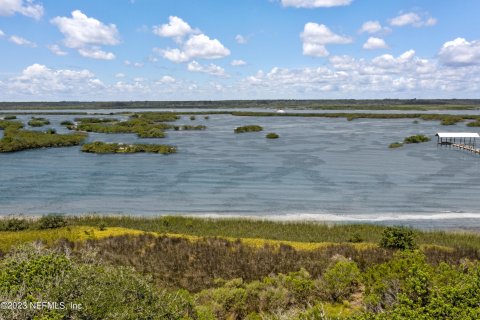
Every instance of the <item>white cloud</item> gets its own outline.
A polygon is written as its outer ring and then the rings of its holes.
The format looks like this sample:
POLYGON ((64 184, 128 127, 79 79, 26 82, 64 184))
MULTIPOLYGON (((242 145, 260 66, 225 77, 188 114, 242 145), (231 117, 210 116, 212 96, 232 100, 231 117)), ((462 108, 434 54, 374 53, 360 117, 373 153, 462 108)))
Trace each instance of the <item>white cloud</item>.
POLYGON ((116 76, 114 77, 119 78, 124 78, 126 75, 123 73, 118 73, 114 75, 116 76))
POLYGON ((168 49, 164 50, 160 49, 155 49, 165 58, 176 63, 189 61, 195 58, 212 59, 218 59, 230 55, 230 50, 223 46, 219 40, 210 38, 204 34, 200 34, 196 35, 192 35, 182 46, 182 49, 174 48, 176 49, 168 49))
POLYGON ((72 70, 66 69, 54 70, 40 64, 33 64, 24 69, 19 77, 9 78, 8 86, 8 90, 12 91, 19 95, 51 96, 64 93, 69 94, 82 94, 89 91, 93 88, 97 88, 102 82, 98 79, 96 79, 93 73, 87 70, 72 70))
POLYGON ((5 34, 1 29, 0 32, 0 38, 5 36, 5 34))
POLYGON ((128 66, 132 66, 138 68, 142 68, 144 65, 144 63, 138 62, 132 62, 129 60, 124 60, 124 64, 128 66))
POLYGON ((235 41, 239 44, 246 44, 248 42, 247 38, 239 34, 237 36, 236 34, 235 41))
POLYGON ((60 56, 64 56, 68 54, 67 52, 62 50, 59 45, 55 44, 54 45, 50 45, 46 47, 50 50, 50 51, 56 55, 60 56))
POLYGON ((115 59, 115 55, 113 53, 104 51, 100 49, 100 48, 96 46, 81 48, 80 49, 79 47, 78 52, 81 56, 96 59, 107 60, 111 60, 115 59))
POLYGON ((182 19, 176 16, 170 16, 168 24, 159 25, 153 27, 153 33, 159 36, 164 37, 169 37, 174 38, 178 43, 186 35, 193 33, 198 33, 199 31, 191 28, 191 26, 182 19))
POLYGON ((369 39, 364 43, 363 48, 368 50, 385 49, 389 48, 384 39, 379 38, 375 37, 369 37, 369 39))
POLYGON ((461 66, 480 65, 480 40, 468 41, 463 38, 457 38, 453 40, 444 43, 442 47, 439 52, 439 57, 441 62, 447 65, 456 66, 461 66))
POLYGON ((400 27, 410 25, 417 27, 432 26, 436 24, 437 24, 437 19, 427 16, 428 17, 423 17, 418 14, 419 13, 411 12, 407 12, 409 13, 404 13, 397 16, 389 20, 391 26, 400 27))
POLYGON ((373 21, 367 21, 362 24, 362 26, 359 31, 361 33, 366 33, 373 34, 382 32, 383 33, 388 33, 392 30, 391 29, 383 27, 380 23, 379 21, 375 21, 371 20, 373 21))
POLYGON ((166 75, 164 76, 160 79, 160 80, 155 83, 160 84, 169 84, 177 82, 175 78, 171 76, 166 75))
POLYGON ((339 6, 345 6, 350 5, 353 0, 281 0, 282 5, 286 7, 307 8, 332 7, 339 6))
POLYGON ((325 45, 330 44, 344 44, 351 43, 352 39, 348 37, 339 35, 334 33, 326 26, 322 24, 320 25, 316 23, 310 22, 304 25, 304 30, 300 35, 303 42, 303 54, 306 55, 321 57, 328 56, 329 53, 325 45))
POLYGON ((231 63, 232 66, 241 66, 246 65, 246 62, 242 60, 233 60, 231 63))
POLYGON ((100 46, 107 45, 116 45, 120 43, 117 27, 113 24, 107 25, 96 19, 88 17, 79 10, 72 11, 72 18, 64 17, 56 17, 51 20, 51 23, 57 26, 58 28, 65 36, 64 43, 67 47, 77 49, 82 56, 97 59, 101 59, 110 60, 116 58, 113 53, 101 50, 100 46))
POLYGON ((18 13, 25 16, 33 18, 38 20, 43 16, 44 10, 43 6, 40 4, 35 4, 34 1, 30 0, 25 1, 21 0, 0 0, 0 16, 10 16, 18 13))
POLYGON ((13 35, 9 37, 9 41, 18 45, 23 46, 31 47, 35 47, 37 46, 36 43, 30 41, 24 38, 14 35, 13 35))
POLYGON ((213 64, 206 65, 202 65, 196 61, 193 61, 189 63, 187 67, 188 71, 195 72, 205 73, 216 76, 225 77, 227 76, 225 69, 217 65, 213 64))

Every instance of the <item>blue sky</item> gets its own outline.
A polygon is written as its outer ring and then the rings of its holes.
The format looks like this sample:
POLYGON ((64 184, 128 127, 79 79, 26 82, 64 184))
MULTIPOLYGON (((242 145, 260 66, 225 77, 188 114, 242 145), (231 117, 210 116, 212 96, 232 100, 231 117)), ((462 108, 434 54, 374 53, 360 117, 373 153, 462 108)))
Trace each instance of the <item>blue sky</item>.
POLYGON ((39 0, 0 0, 0 101, 92 100, 169 100, 357 98, 480 98, 480 29, 478 17, 480 2, 475 0, 452 1, 414 0, 390 1, 354 0, 181 0, 172 1, 136 0, 71 0, 67 1, 39 0))

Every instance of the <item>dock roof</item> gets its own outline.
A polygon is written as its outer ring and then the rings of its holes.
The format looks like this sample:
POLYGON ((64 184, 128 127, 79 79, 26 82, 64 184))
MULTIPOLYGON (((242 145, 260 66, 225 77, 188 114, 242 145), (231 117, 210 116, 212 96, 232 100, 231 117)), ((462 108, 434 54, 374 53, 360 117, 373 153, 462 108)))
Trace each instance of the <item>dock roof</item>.
POLYGON ((446 133, 438 133, 435 135, 441 138, 480 138, 480 135, 477 133, 459 132, 450 132, 446 133))

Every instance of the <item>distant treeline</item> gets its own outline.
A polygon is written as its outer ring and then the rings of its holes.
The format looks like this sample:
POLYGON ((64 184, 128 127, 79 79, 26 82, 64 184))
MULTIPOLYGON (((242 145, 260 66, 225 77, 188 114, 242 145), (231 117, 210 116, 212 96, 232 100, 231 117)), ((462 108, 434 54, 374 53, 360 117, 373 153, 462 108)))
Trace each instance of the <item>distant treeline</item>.
POLYGON ((0 102, 0 110, 23 109, 107 109, 130 108, 289 108, 312 109, 337 109, 394 110, 425 110, 458 109, 474 109, 480 107, 480 99, 383 99, 361 100, 350 99, 330 100, 295 100, 228 100, 206 101, 114 101, 102 102, 70 101, 48 102, 0 102))

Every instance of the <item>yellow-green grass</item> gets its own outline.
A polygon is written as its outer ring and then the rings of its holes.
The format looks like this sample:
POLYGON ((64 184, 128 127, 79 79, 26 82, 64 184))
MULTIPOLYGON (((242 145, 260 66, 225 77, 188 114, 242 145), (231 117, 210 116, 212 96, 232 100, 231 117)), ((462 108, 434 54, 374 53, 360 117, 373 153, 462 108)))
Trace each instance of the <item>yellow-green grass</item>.
MULTIPOLYGON (((71 241, 79 241, 92 240, 125 235, 139 235, 147 233, 157 236, 164 236, 172 238, 183 238, 193 242, 205 238, 201 236, 173 233, 146 232, 142 230, 120 227, 109 227, 102 230, 96 227, 88 226, 72 226, 55 229, 41 230, 8 231, 0 232, 0 250, 7 251, 12 247, 24 243, 40 241, 50 245, 61 239, 65 239, 71 241)), ((259 248, 267 245, 275 247, 279 247, 282 245, 287 245, 297 250, 302 250, 306 251, 320 249, 335 246, 345 245, 345 243, 327 242, 305 242, 282 240, 276 240, 257 238, 248 238, 218 237, 232 242, 240 240, 243 244, 259 248)), ((363 243, 347 243, 351 246, 358 250, 365 250, 378 247, 378 244, 374 243, 365 242, 363 243)), ((436 248, 440 250, 451 251, 454 248, 444 246, 432 245, 420 245, 421 250, 436 248)))
POLYGON ((83 241, 91 239, 99 239, 113 236, 128 235, 138 235, 146 233, 144 231, 119 227, 109 227, 103 230, 97 228, 86 226, 72 226, 55 229, 39 230, 9 231, 0 232, 0 250, 6 252, 12 247, 24 243, 40 241, 51 244, 61 239, 66 239, 70 241, 83 241))

